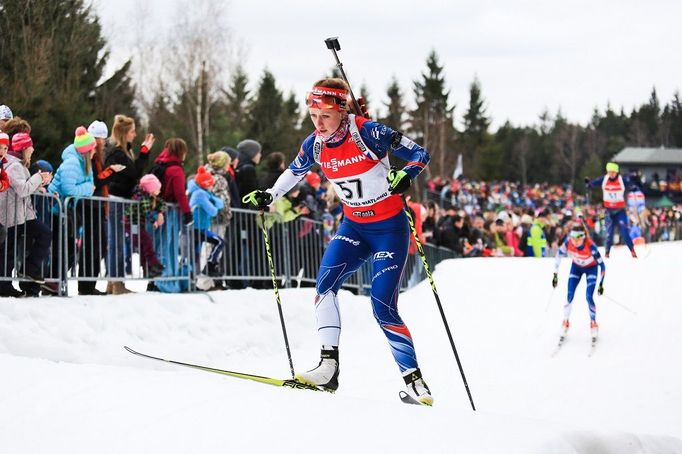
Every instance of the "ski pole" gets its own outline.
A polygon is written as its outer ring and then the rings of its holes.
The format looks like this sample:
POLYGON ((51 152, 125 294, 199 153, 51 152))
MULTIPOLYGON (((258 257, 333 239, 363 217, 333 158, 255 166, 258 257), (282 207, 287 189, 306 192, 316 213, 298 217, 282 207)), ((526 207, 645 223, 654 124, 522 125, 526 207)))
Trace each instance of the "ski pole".
POLYGON ((265 244, 269 267, 273 286, 276 298, 277 306, 287 353, 292 379, 295 379, 295 375, 293 363, 287 334, 282 309, 281 300, 278 288, 275 269, 267 230, 265 222, 265 215, 263 211, 260 211, 261 227, 265 244))
POLYGON ((618 301, 607 295, 601 295, 606 298, 612 302, 619 306, 625 310, 636 316, 638 314, 637 313, 618 301))
POLYGON ((553 298, 554 293, 556 289, 556 288, 553 287, 551 291, 546 305, 545 312, 547 312, 547 311, 550 306, 550 304, 553 298))
POLYGON ((411 231, 416 243, 418 251, 431 286, 432 291, 434 296, 442 319, 462 378, 465 388, 473 410, 476 411, 472 396, 463 369, 449 326, 435 284, 422 244, 418 237, 415 225, 406 202, 404 198, 403 199, 404 210, 407 216, 411 231))

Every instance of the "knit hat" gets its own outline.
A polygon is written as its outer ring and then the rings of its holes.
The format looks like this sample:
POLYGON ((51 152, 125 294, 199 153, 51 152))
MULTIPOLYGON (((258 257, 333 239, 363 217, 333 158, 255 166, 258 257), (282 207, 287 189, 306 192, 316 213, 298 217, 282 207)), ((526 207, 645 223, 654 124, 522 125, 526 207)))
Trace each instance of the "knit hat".
POLYGON ((200 166, 195 177, 195 181, 197 185, 204 189, 209 189, 213 186, 214 182, 214 178, 211 174, 207 172, 204 166, 200 166))
POLYGON ((11 110, 8 106, 4 105, 0 105, 0 120, 9 120, 13 118, 13 114, 11 110))
POLYGON ((13 135, 12 140, 12 150, 16 152, 20 152, 28 148, 33 146, 32 139, 28 133, 21 132, 13 135))
POLYGON ((31 173, 34 173, 38 171, 52 173, 54 169, 53 170, 53 166, 47 161, 45 160, 37 160, 31 167, 31 173))
POLYGON ((89 126, 87 130, 94 138, 98 138, 105 139, 108 137, 108 129, 105 123, 98 120, 94 120, 89 126))
POLYGON ((226 152, 233 161, 236 159, 238 159, 239 155, 238 151, 230 147, 222 147, 221 150, 222 151, 226 152))
POLYGON ((306 182, 312 187, 316 189, 318 188, 321 183, 321 179, 318 173, 314 172, 309 172, 305 177, 306 182))
POLYGON ((242 154, 251 160, 259 153, 262 151, 262 147, 260 143, 251 139, 247 139, 240 142, 237 146, 237 150, 242 154))
POLYGON ((147 174, 142 176, 139 184, 143 191, 149 194, 156 192, 161 190, 162 185, 158 178, 153 174, 147 174))
POLYGON ((88 153, 95 148, 96 144, 94 137, 89 133, 87 131, 84 126, 79 126, 75 132, 74 146, 78 152, 83 154, 88 153))
POLYGON ((219 170, 224 169, 227 164, 229 156, 226 152, 222 151, 218 151, 213 153, 212 153, 207 156, 208 163, 215 169, 219 170))
POLYGON ((609 172, 613 171, 614 172, 619 172, 619 168, 618 164, 611 162, 610 162, 606 164, 606 171, 609 172))
POLYGON ((1 131, 0 132, 0 144, 5 144, 3 145, 9 146, 10 142, 9 136, 5 133, 1 131))

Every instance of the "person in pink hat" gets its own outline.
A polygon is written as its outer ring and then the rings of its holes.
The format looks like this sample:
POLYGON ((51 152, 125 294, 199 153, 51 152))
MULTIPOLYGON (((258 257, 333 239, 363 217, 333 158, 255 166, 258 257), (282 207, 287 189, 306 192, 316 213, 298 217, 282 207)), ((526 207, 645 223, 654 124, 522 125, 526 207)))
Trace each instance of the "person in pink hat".
POLYGON ((155 230, 164 224, 165 220, 166 205, 160 194, 162 185, 159 179, 153 174, 145 174, 133 190, 132 199, 140 203, 135 206, 128 206, 125 211, 125 223, 126 233, 132 236, 132 244, 134 248, 139 244, 141 255, 141 264, 145 270, 146 277, 151 278, 160 276, 164 269, 155 252, 152 237, 147 228, 155 230))

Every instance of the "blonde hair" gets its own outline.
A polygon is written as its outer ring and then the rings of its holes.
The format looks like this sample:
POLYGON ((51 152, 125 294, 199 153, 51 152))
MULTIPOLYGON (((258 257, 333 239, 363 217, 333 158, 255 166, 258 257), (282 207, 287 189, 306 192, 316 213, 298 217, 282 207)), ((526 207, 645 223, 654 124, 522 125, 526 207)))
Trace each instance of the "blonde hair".
POLYGON ((312 87, 316 87, 316 86, 329 88, 342 89, 347 91, 351 91, 348 85, 343 79, 339 78, 323 78, 314 83, 312 87))
POLYGON ((135 121, 130 117, 119 114, 115 116, 111 136, 111 142, 116 146, 122 149, 130 158, 134 160, 134 157, 131 150, 129 150, 128 143, 125 136, 135 127, 135 121))

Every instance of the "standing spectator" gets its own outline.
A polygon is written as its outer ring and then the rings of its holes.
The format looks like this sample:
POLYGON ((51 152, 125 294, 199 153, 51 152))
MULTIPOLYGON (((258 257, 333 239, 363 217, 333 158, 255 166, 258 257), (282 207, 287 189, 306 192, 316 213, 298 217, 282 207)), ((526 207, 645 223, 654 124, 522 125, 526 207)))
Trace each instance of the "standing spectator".
MULTIPOLYGON (((107 270, 109 278, 121 278, 125 276, 126 244, 124 217, 124 203, 116 203, 116 198, 131 199, 134 188, 143 174, 149 156, 148 154, 155 141, 154 134, 147 134, 136 159, 133 153, 132 143, 136 136, 136 127, 133 119, 123 115, 116 115, 108 148, 106 152, 105 167, 118 164, 126 167, 110 176, 109 185, 109 193, 112 200, 109 205, 107 270)), ((130 293, 121 280, 110 281, 106 293, 119 294, 130 293)))
MULTIPOLYGON (((106 257, 107 245, 107 217, 108 205, 104 201, 82 200, 83 214, 82 222, 83 230, 82 252, 79 256, 79 277, 89 277, 93 278, 99 276, 101 261, 106 257)), ((122 170, 126 167, 117 163, 104 168, 104 147, 108 134, 108 128, 104 122, 96 120, 88 126, 88 132, 95 138, 95 146, 91 161, 95 189, 93 196, 104 198, 109 197, 108 183, 112 175, 122 170)), ((86 281, 78 280, 78 294, 83 295, 102 295, 107 294, 96 289, 96 280, 86 281)))
POLYGON ((147 229, 147 223, 151 224, 150 228, 157 229, 163 225, 165 220, 164 215, 166 211, 166 206, 163 199, 159 197, 161 190, 161 183, 155 175, 147 174, 142 177, 139 184, 134 188, 132 199, 140 203, 136 206, 131 205, 127 207, 125 212, 127 233, 131 236, 133 246, 140 244, 140 265, 145 268, 147 277, 152 278, 159 276, 163 270, 163 266, 159 261, 154 249, 153 240, 147 229))
MULTIPOLYGON (((37 219, 30 196, 51 182, 52 177, 51 173, 41 172, 31 175, 28 169, 34 149, 30 136, 25 133, 14 134, 12 143, 13 149, 2 159, 6 161, 4 169, 8 176, 9 186, 4 192, 0 192, 0 222, 7 230, 7 238, 3 249, 4 258, 0 263, 0 276, 10 276, 14 265, 17 240, 23 233, 25 254, 23 268, 19 273, 35 282, 21 282, 22 291, 17 291, 9 280, 0 282, 0 296, 20 297, 26 293, 31 296, 39 296, 39 284, 44 284, 42 267, 49 254, 51 239, 50 229, 37 219)), ((8 142, 8 137, 4 133, 0 139, 3 143, 8 142)), ((5 145, 0 145, 4 150, 5 145)))
POLYGON ((202 166, 200 166, 194 180, 190 180, 188 184, 188 192, 190 195, 190 206, 193 211, 195 220, 193 232, 196 247, 195 252, 195 262, 200 268, 200 253, 203 243, 207 242, 213 245, 213 248, 209 255, 207 262, 207 274, 213 276, 217 275, 218 267, 218 262, 225 244, 223 238, 211 230, 211 222, 224 206, 223 200, 210 191, 215 182, 213 176, 202 166))
MULTIPOLYGON (((9 136, 0 130, 0 193, 5 192, 9 188, 10 184, 8 174, 4 170, 4 166, 7 162, 5 158, 9 147, 9 136)), ((0 223, 0 249, 4 244, 7 233, 6 227, 0 223)), ((0 258, 4 261, 5 254, 3 250, 3 254, 0 258)), ((1 108, 0 110, 0 116, 2 113, 1 108)))
POLYGON ((227 168, 228 179, 227 177, 231 200, 231 208, 241 208, 242 206, 239 190, 236 180, 236 169, 239 163, 239 153, 231 147, 224 147, 220 150, 227 153, 230 159, 230 164, 227 168))
MULTIPOLYGON (((207 156, 208 165, 206 169, 214 177, 214 184, 210 191, 221 199, 224 205, 213 220, 213 225, 212 229, 220 236, 225 239, 229 235, 227 231, 232 217, 231 200, 231 196, 229 188, 229 181, 230 177, 228 170, 231 166, 231 160, 228 154, 223 151, 218 151, 207 156)), ((224 265, 221 270, 221 273, 228 268, 224 265)), ((222 264, 225 265, 226 260, 222 260, 222 264)))
POLYGON ((433 201, 427 201, 425 205, 426 207, 426 215, 422 225, 422 231, 426 242, 432 245, 440 245, 440 240, 439 231, 437 227, 440 215, 438 205, 433 201))
POLYGON ((545 229, 548 223, 548 217, 550 213, 548 209, 544 208, 537 216, 533 224, 530 229, 530 232, 527 243, 527 256, 538 257, 543 257, 547 256, 548 250, 548 244, 545 232, 545 229))
MULTIPOLYGON (((260 143, 251 139, 247 139, 242 141, 236 146, 239 153, 239 163, 236 169, 237 177, 237 183, 240 195, 248 194, 257 189, 258 189, 258 182, 256 172, 256 167, 260 162, 262 155, 262 147, 260 143)), ((245 203, 243 207, 249 209, 252 207, 245 203)))
MULTIPOLYGON (((180 235, 187 233, 182 227, 191 224, 193 220, 188 198, 185 191, 186 179, 183 167, 188 150, 185 140, 178 138, 170 138, 165 143, 163 149, 155 161, 152 171, 162 183, 161 196, 166 203, 178 204, 178 211, 170 212, 166 217, 166 221, 158 230, 154 238, 154 247, 164 266, 162 276, 180 276, 180 260, 177 255, 180 250, 180 235)), ((155 288, 165 293, 176 293, 182 291, 187 281, 173 280, 155 281, 155 288)))
MULTIPOLYGON (((67 197, 79 198, 92 196, 95 190, 91 159, 95 152, 96 143, 94 138, 82 125, 76 129, 74 142, 65 149, 62 154, 62 162, 56 171, 55 176, 48 188, 49 192, 58 194, 63 203, 67 197)), ((66 212, 67 224, 66 235, 62 236, 66 241, 66 257, 62 257, 61 264, 59 258, 61 254, 59 237, 62 233, 63 223, 59 221, 60 213, 53 211, 53 216, 58 216, 53 225, 58 225, 58 228, 53 229, 51 271, 51 278, 59 278, 60 264, 62 273, 68 272, 75 264, 75 243, 76 235, 82 223, 83 205, 79 203, 66 212)), ((53 292, 58 292, 59 286, 54 283, 48 283, 53 292)))
POLYGON ((268 188, 272 186, 285 169, 285 157, 283 153, 279 152, 272 152, 265 159, 265 172, 259 180, 259 188, 268 188))

